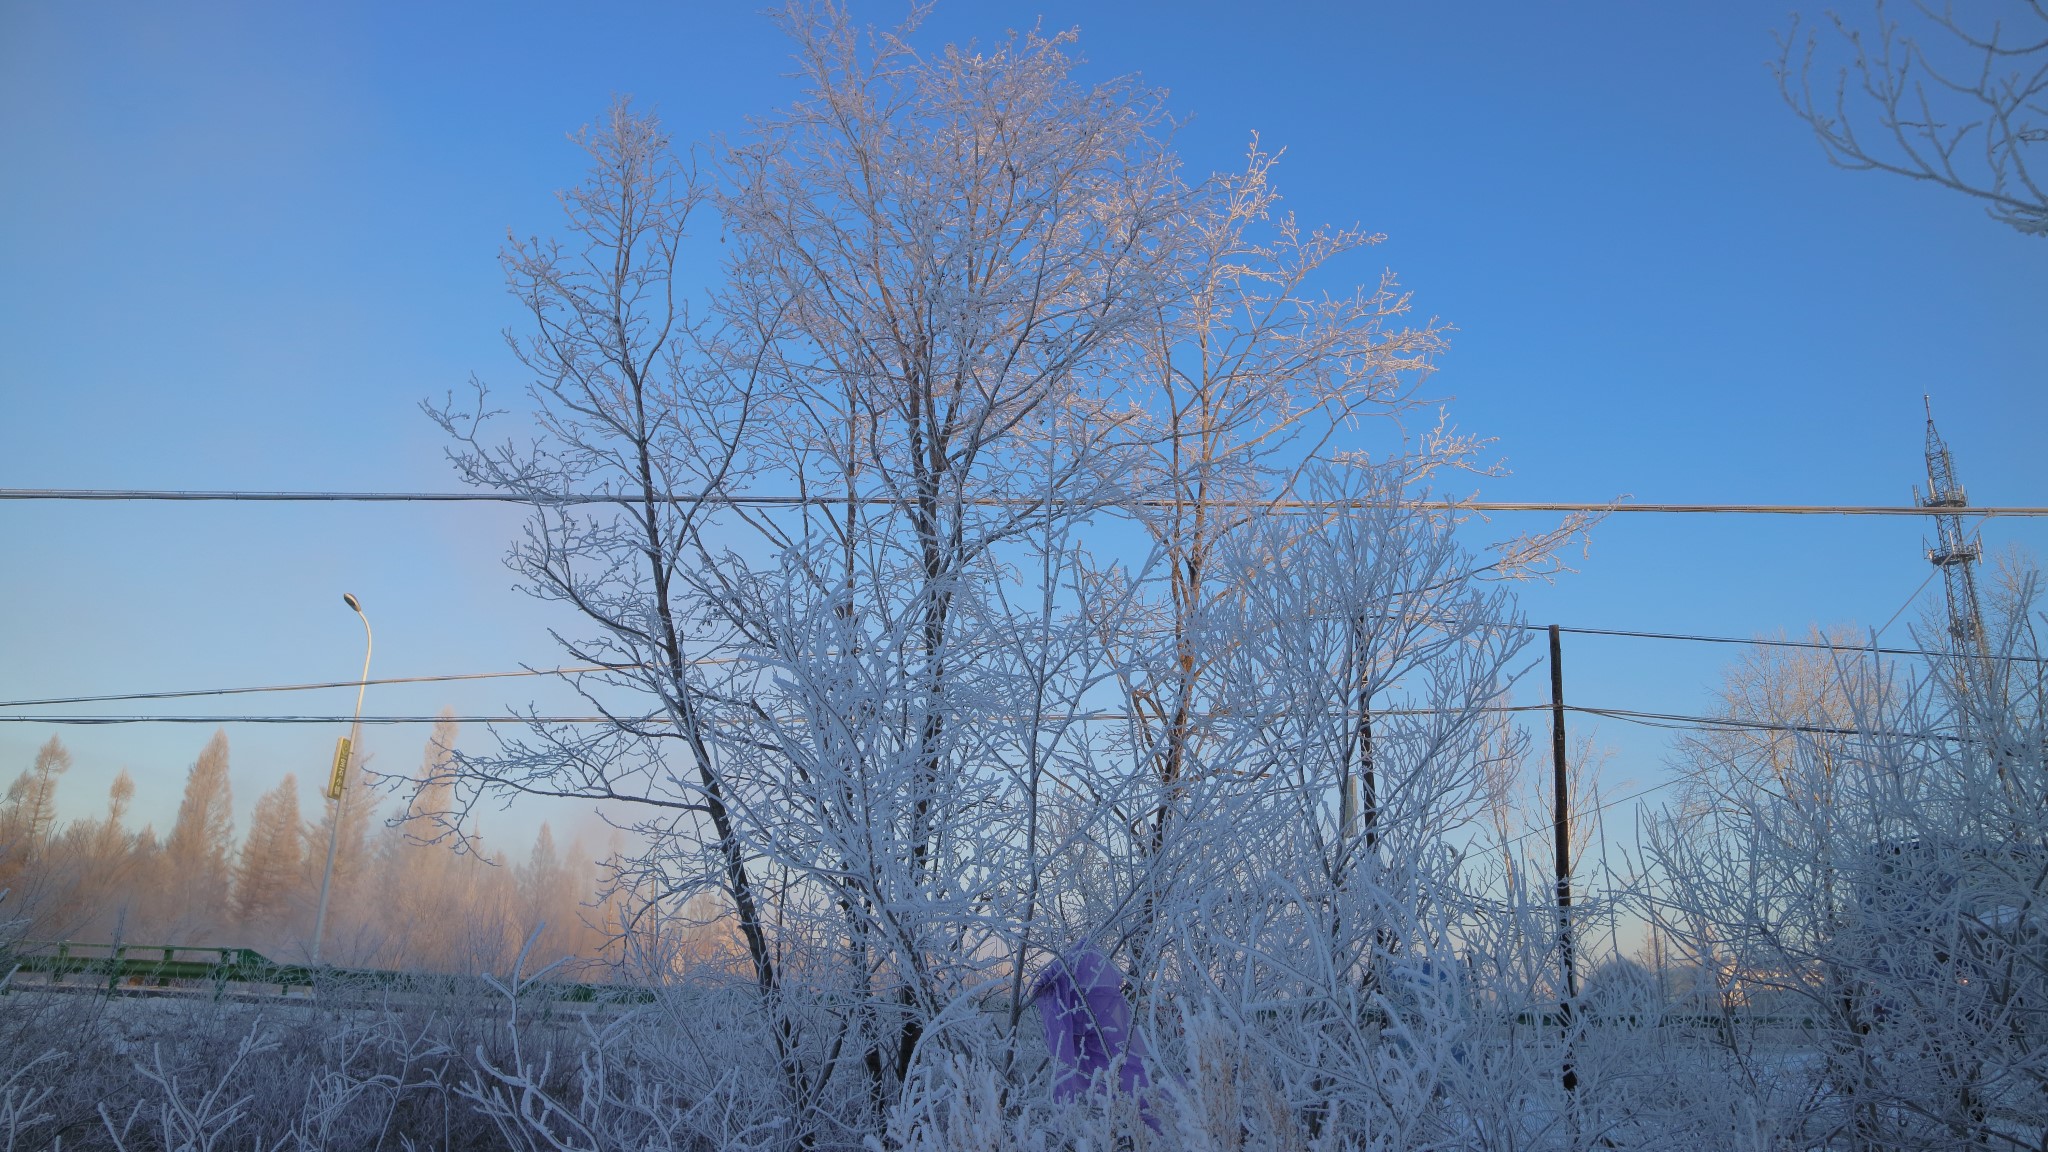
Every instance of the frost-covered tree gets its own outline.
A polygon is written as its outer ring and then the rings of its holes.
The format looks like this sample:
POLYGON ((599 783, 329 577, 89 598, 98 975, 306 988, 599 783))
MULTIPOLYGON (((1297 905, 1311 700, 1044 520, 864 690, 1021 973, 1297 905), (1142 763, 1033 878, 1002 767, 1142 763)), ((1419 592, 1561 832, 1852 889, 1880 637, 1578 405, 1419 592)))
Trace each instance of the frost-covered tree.
POLYGON ((142 860, 138 857, 139 836, 126 828, 126 820, 136 789, 131 775, 124 767, 110 784, 106 814, 101 820, 79 820, 65 831, 65 854, 76 862, 77 889, 68 901, 81 922, 62 933, 69 938, 115 937, 122 936, 130 919, 143 913, 146 899, 142 860))
POLYGON ((1781 794, 1789 783, 1801 739, 1832 729, 1848 730, 1855 722, 1854 689, 1862 666, 1859 639, 1851 629, 1815 629, 1797 643, 1810 647, 1758 645, 1723 672, 1714 714, 1728 724, 1682 737, 1677 744, 1691 803, 1710 807, 1722 792, 1763 790, 1781 794), (1770 722, 1764 727, 1745 722, 1761 718, 1770 722))
MULTIPOLYGON (((1084 85, 1064 34, 929 50, 826 5, 785 11, 802 92, 693 168, 651 119, 620 103, 580 138, 592 168, 564 203, 565 240, 515 242, 505 253, 539 438, 506 442, 487 435, 489 403, 436 409, 465 480, 530 501, 535 510, 509 561, 529 589, 581 613, 572 685, 610 720, 593 728, 536 726, 434 765, 418 795, 448 788, 447 824, 461 830, 481 798, 536 794, 602 801, 630 836, 605 901, 637 974, 717 998, 729 1027, 713 1081, 705 1064, 661 1090, 733 1099, 720 1124, 768 1124, 790 1146, 928 1139, 956 1074, 1027 1110, 1044 1082, 1031 985, 1055 955, 1092 948, 1114 957, 1163 1056, 1186 1025, 1257 1071, 1260 1097, 1311 1128, 1448 1132, 1441 1080, 1404 1073, 1381 1023, 1396 996, 1438 1066, 1454 1051, 1441 987, 1476 904, 1454 838, 1518 750, 1497 712, 1520 634, 1498 579, 1539 570, 1559 536, 1512 543, 1492 558, 1465 551, 1457 518, 1417 502, 1480 448, 1443 427, 1405 440, 1396 421, 1443 341, 1387 279, 1333 293, 1326 281, 1369 234, 1301 228, 1279 212, 1265 152, 1240 176, 1192 181, 1179 172, 1159 94, 1128 78, 1084 85), (683 265, 693 211, 713 204, 722 241, 716 274, 683 265)), ((477 1091, 513 1125, 537 1068, 514 1062, 477 1091)), ((1554 930, 1533 914, 1512 962, 1535 973, 1554 930)))
POLYGON ((68 854, 59 851, 56 800, 60 778, 72 765, 74 758, 58 737, 53 736, 37 750, 34 761, 12 781, 0 806, 0 890, 11 892, 11 914, 40 933, 73 926, 80 919, 69 892, 79 879, 68 854))
POLYGON ((862 1067, 876 1093, 904 1079, 923 1034, 987 973, 977 953, 1002 945, 1006 862, 978 847, 1003 838, 1004 763, 1029 763, 1024 726, 993 717, 1071 705, 1026 682, 1043 667, 1041 649, 1018 643, 1001 564, 1036 552, 1022 595, 1046 594, 1048 540, 1107 495, 1115 356, 1163 291, 1171 208, 1179 192, 1153 133, 1162 123, 1156 94, 1128 81, 1078 84, 1064 37, 1014 36, 977 52, 955 47, 927 55, 824 10, 787 17, 807 89, 730 152, 718 207, 736 248, 721 305, 741 330, 768 331, 764 455, 788 484, 841 502, 761 524, 774 563, 732 567, 731 624, 771 691, 753 707, 743 764, 761 789, 747 821, 774 861, 839 913, 827 936, 845 972, 862 1067), (980 821, 985 836, 965 840, 958 831, 980 821))
POLYGON ((37 855, 54 831, 56 793, 60 777, 72 766, 73 758, 59 737, 53 735, 38 751, 31 766, 23 770, 9 786, 4 804, 0 804, 0 853, 23 864, 37 855))
POLYGON ((584 928, 583 905, 599 895, 595 869, 576 863, 581 850, 573 844, 564 860, 545 824, 525 864, 511 864, 473 822, 462 828, 454 827, 454 772, 459 726, 446 708, 426 742, 405 811, 368 838, 368 860, 359 881, 364 897, 339 923, 355 939, 360 963, 385 968, 464 974, 504 971, 536 928, 547 926, 527 955, 535 966, 563 959, 594 960, 603 943, 584 928))
POLYGON ((217 730, 190 767, 176 818, 165 844, 165 853, 174 866, 211 878, 216 874, 224 874, 233 843, 232 791, 229 776, 229 743, 224 729, 217 730))
POLYGON ((1740 669, 1733 681, 1757 710, 1741 721, 1776 729, 1770 738, 1693 746, 1695 792, 1685 810, 1657 824, 1648 844, 1659 882, 1659 930, 1693 966, 1715 974, 1727 1056, 1754 1079, 1776 1066, 1743 1027, 1745 1018, 1770 1013, 1794 1014, 1824 1061, 1806 1085, 1811 1105, 1798 1119, 1811 1140, 1839 1134, 1850 1147, 1943 1148, 1975 1144, 2033 1147, 2048 1113, 2048 1033, 2041 1012, 2047 1002, 2048 780, 2038 670, 2043 654, 2025 622, 2037 612, 2034 580, 2021 576, 1992 608, 2004 641, 1981 659, 2012 668, 2010 678, 1956 677, 1938 665, 1919 678, 1857 651, 1740 669), (1823 692, 1801 682, 1823 668, 1831 675, 1823 692), (1811 697, 1827 701, 1830 715, 1799 704, 1811 697), (1774 669, 1758 692, 1757 667, 1774 669))
POLYGON ((517 888, 516 906, 512 928, 519 940, 532 940, 532 955, 536 963, 547 964, 572 954, 582 941, 580 903, 591 894, 584 892, 586 878, 571 864, 580 852, 572 844, 567 860, 557 848, 550 825, 543 820, 524 864, 517 869, 514 878, 517 888))
POLYGON ((97 859, 112 860, 126 853, 129 848, 130 835, 125 828, 125 820, 134 797, 135 787, 132 774, 123 767, 109 786, 107 815, 92 830, 92 854, 97 859))
MULTIPOLYGON (((534 450, 482 441, 483 392, 474 411, 435 410, 432 415, 463 445, 456 458, 466 480, 534 498, 541 509, 509 560, 537 595, 570 604, 591 622, 592 635, 565 641, 578 659, 615 670, 593 678, 592 689, 614 684, 646 692, 650 709, 621 713, 617 725, 594 734, 544 730, 489 764, 454 758, 422 784, 434 789, 481 782, 533 793, 633 801, 636 834, 655 844, 701 843, 715 858, 715 885, 733 909, 758 989, 771 995, 777 980, 748 851, 737 836, 730 791, 706 710, 712 707, 681 603, 716 500, 744 478, 758 371, 728 375, 689 359, 698 333, 675 278, 687 223, 704 194, 655 121, 619 103, 578 139, 592 160, 587 183, 563 199, 570 241, 514 243, 502 257, 512 289, 530 315, 533 331, 514 345, 536 379, 531 391, 546 437, 534 450), (582 490, 617 497, 617 504, 549 508, 548 498, 582 490), (679 742, 680 773, 668 770, 666 745, 679 742)), ((478 793, 465 788, 436 819, 453 828, 478 793)))
MULTIPOLYGON (((733 256, 714 314, 700 322, 683 310, 672 281, 684 222, 699 193, 653 123, 620 107, 586 140, 596 163, 590 185, 564 200, 582 251, 530 243, 507 254, 539 335, 526 346, 550 438, 538 456, 475 449, 462 458, 470 479, 538 497, 575 488, 619 494, 618 510, 547 512, 513 560, 539 590, 582 608, 598 630, 572 649, 649 700, 598 737, 548 735, 472 775, 539 792, 631 800, 646 817, 633 829, 656 846, 632 884, 674 909, 709 891, 731 912, 757 992, 773 1004, 783 960, 849 976, 844 1015, 813 1036, 786 1018, 772 1027, 775 1045, 850 1051, 878 1090, 902 1078, 923 1029, 963 988, 956 933, 987 880, 964 873, 985 863, 948 835, 993 798, 973 772, 987 735, 960 718, 999 701, 976 653, 1009 640, 990 611, 995 544, 1075 514, 1061 501, 1093 465, 1088 370, 1148 300, 1169 180, 1148 132, 1158 117, 1150 93, 1128 84, 1076 85, 1060 40, 1021 36, 994 53, 923 56, 826 11, 789 17, 807 93, 729 153, 719 209, 733 256), (776 484, 840 499, 834 510, 759 516, 733 500, 770 472, 776 484), (766 876, 779 892, 773 919, 763 909, 766 876), (753 536, 752 555, 733 549, 735 531, 753 536)), ((834 1064, 785 1078, 797 1097, 819 1090, 834 1064)))
POLYGON ((436 723, 423 751, 417 786, 407 801, 407 808, 378 846, 378 894, 374 902, 391 930, 382 947, 381 962, 404 967, 466 972, 489 967, 497 958, 505 935, 496 931, 484 947, 479 949, 476 918, 482 894, 474 882, 476 869, 486 868, 479 837, 455 838, 442 823, 449 806, 448 766, 458 735, 458 725, 445 716, 436 723))
POLYGON ((275 788, 258 798, 251 815, 249 831, 241 847, 234 878, 235 914, 243 927, 281 936, 296 921, 303 895, 305 834, 299 810, 298 783, 295 775, 287 774, 275 788))
POLYGON ((162 849, 163 868, 158 880, 163 897, 154 915, 169 939, 202 938, 207 931, 232 923, 232 859, 234 851, 232 795, 229 773, 229 743, 224 728, 215 732, 189 770, 176 818, 162 849))
POLYGON ((1828 12, 1826 26, 1803 31, 1797 19, 1783 38, 1776 70, 1784 100, 1812 130, 1830 161, 1846 169, 1882 171, 1948 188, 1980 201, 1993 218, 2029 235, 2048 236, 2048 84, 2048 5, 2041 0, 2003 0, 1962 6, 1918 0, 1890 7, 1876 0, 1863 20, 1828 12), (1902 8, 1907 13, 1903 23, 1890 14, 1902 8))
MULTIPOLYGON (((1141 562, 1099 573, 1101 603, 1127 618, 1101 622, 1113 632, 1118 682, 1134 720, 1131 735, 1161 792, 1136 849, 1162 851, 1187 790, 1185 778, 1238 753, 1215 728, 1230 652, 1214 628, 1266 569, 1222 562, 1234 540, 1278 504, 1300 497, 1301 470, 1361 420, 1408 411, 1445 340, 1438 324, 1408 325, 1409 300, 1389 273, 1373 285, 1334 295, 1322 280, 1334 266, 1382 238, 1359 229, 1308 228, 1283 210, 1273 174, 1279 159, 1253 141, 1243 172, 1223 175, 1177 196, 1170 280, 1132 346, 1125 400, 1117 425, 1132 481, 1127 494, 1152 546, 1141 562)), ((1360 683, 1358 707, 1369 709, 1374 685, 1360 683)))

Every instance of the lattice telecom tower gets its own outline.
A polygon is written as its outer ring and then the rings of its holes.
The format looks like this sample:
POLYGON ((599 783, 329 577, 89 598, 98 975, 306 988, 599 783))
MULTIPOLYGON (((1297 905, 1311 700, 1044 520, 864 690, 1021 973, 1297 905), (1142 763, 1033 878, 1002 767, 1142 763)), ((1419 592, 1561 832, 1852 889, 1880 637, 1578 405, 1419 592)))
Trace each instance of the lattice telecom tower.
MULTIPOLYGON (((1927 549, 1928 558, 1942 573, 1945 585, 1949 629, 1960 668, 1970 664, 1968 657, 1987 658, 1988 651, 1974 568, 1981 554, 1977 543, 1966 536, 1962 516, 1953 513, 1934 515, 1938 541, 1927 549)), ((1931 412, 1931 401, 1922 397, 1927 410, 1925 454, 1929 487, 1924 497, 1915 489, 1916 504, 1934 509, 1967 508, 1966 491, 1956 479, 1950 451, 1938 433, 1931 412)))

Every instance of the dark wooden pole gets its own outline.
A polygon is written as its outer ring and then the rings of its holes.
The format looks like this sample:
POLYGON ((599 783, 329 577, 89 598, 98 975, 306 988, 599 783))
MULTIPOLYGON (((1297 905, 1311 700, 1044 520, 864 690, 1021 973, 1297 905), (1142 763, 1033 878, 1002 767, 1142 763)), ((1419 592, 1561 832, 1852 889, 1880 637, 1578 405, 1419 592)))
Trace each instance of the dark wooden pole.
POLYGON ((1566 998, 1560 1005, 1560 1026, 1567 1040, 1562 1069, 1562 1084, 1568 1092, 1576 1091, 1577 1079, 1568 1037, 1572 1026, 1572 1006, 1579 995, 1570 922, 1571 887, 1569 790, 1560 634, 1558 625, 1551 625, 1548 630, 1552 697, 1552 730, 1554 810, 1554 844, 1560 961, 1566 998))

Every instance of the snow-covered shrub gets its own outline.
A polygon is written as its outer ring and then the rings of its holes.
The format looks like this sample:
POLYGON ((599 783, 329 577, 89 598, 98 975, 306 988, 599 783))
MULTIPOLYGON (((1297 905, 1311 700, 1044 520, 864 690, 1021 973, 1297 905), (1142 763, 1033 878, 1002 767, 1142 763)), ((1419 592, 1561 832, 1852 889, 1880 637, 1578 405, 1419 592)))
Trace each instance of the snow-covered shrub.
POLYGON ((2044 764, 2040 650, 2032 641, 2033 584, 2026 579, 2000 608, 2002 641, 1940 663, 1924 678, 1910 681, 1872 656, 1843 655, 1829 671, 1834 715, 1790 714, 1767 746, 1709 761, 1691 809, 1658 824, 1649 852, 1664 881, 1656 910, 1663 930, 1702 967, 1722 973, 1726 1003, 1775 1020, 1780 1044, 1759 1043, 1731 1013, 1723 1044, 1760 1099, 1765 1088, 1800 1084, 1812 1095, 1798 1129, 1814 1140, 1893 1148, 1953 1148, 1969 1143, 2032 1147, 2048 1133, 2048 955, 2043 933, 2048 893, 2048 764, 2044 764), (1788 1032, 1810 1056, 1790 1056, 1781 1040, 1788 1032))

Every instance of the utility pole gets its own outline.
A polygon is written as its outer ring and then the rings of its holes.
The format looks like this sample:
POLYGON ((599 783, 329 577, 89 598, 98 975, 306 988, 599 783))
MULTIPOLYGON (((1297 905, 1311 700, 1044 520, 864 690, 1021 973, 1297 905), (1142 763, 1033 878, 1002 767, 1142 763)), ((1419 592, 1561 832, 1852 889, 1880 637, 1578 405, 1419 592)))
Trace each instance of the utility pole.
POLYGON ((1573 1004, 1578 994, 1570 916, 1571 888, 1569 787, 1560 634, 1559 626, 1552 624, 1548 629, 1552 700, 1552 730, 1554 813, 1553 825, 1559 948, 1565 998, 1560 1005, 1560 1027, 1565 1040, 1561 1082, 1568 1093, 1576 1090, 1577 1080, 1569 1037, 1572 1027, 1573 1004))
POLYGON ((340 742, 330 777, 328 795, 335 805, 330 825, 330 835, 320 893, 312 953, 314 965, 320 964, 326 919, 340 828, 346 814, 349 771, 359 742, 361 709, 373 647, 373 634, 359 601, 353 594, 344 593, 344 602, 362 621, 366 636, 365 656, 350 737, 340 742))

